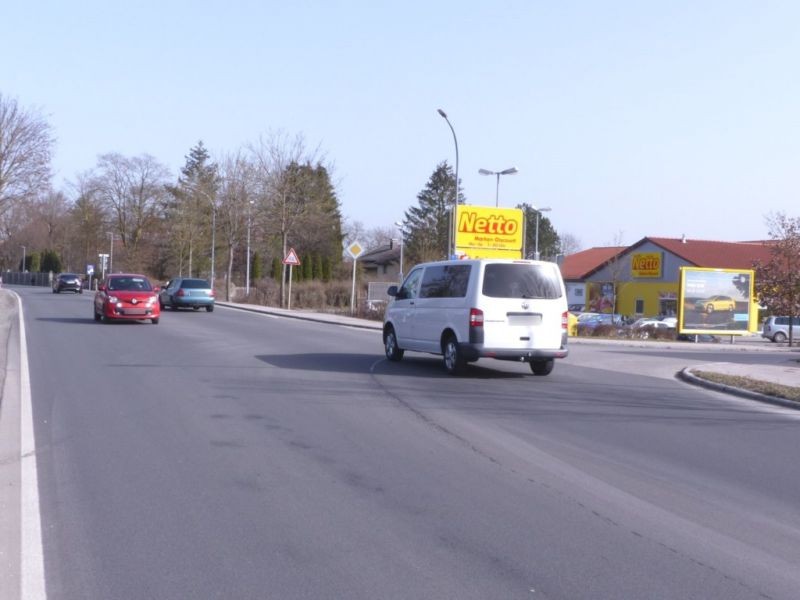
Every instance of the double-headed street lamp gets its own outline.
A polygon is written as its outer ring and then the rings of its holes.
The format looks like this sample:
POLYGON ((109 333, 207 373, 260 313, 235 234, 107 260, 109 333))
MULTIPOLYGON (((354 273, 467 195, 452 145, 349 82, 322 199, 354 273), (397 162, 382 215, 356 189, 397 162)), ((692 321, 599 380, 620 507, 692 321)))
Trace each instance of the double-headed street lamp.
POLYGON ((481 168, 479 170, 479 174, 484 175, 496 175, 497 180, 496 187, 496 207, 500 206, 499 205, 499 183, 501 175, 507 175, 516 174, 518 171, 516 167, 513 167, 497 172, 481 168))
POLYGON ((535 245, 534 260, 539 260, 540 256, 539 249, 539 224, 540 214, 543 212, 548 212, 552 210, 549 206, 544 208, 533 208, 536 213, 535 240, 535 245))
POLYGON ((447 259, 454 251, 454 243, 455 239, 454 232, 456 225, 456 208, 458 204, 458 196, 459 180, 458 176, 459 170, 459 157, 457 139, 454 129, 448 118, 446 113, 441 109, 437 109, 437 111, 443 119, 444 118, 451 130, 454 139, 455 147, 455 194, 452 214, 451 219, 452 222, 449 228, 448 237, 447 259))

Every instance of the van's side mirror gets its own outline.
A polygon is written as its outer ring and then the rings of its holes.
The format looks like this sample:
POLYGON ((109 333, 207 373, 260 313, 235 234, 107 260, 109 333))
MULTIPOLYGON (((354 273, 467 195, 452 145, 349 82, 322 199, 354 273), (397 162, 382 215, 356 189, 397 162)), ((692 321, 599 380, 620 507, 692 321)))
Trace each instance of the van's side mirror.
POLYGON ((392 297, 397 297, 398 293, 398 287, 397 285, 393 285, 389 287, 386 294, 392 297))

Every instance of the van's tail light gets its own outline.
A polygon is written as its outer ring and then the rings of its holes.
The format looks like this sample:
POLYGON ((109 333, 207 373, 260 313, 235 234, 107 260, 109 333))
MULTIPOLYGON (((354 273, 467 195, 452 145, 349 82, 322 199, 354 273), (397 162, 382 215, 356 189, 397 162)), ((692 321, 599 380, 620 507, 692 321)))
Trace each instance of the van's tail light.
POLYGON ((482 310, 471 307, 469 317, 469 327, 483 327, 484 323, 484 314, 482 310))
POLYGON ((211 289, 209 292, 209 296, 214 297, 215 297, 215 290, 211 289))
POLYGON ((568 328, 568 320, 569 322, 568 315, 569 315, 568 311, 562 313, 561 321, 561 325, 562 329, 567 330, 568 328))

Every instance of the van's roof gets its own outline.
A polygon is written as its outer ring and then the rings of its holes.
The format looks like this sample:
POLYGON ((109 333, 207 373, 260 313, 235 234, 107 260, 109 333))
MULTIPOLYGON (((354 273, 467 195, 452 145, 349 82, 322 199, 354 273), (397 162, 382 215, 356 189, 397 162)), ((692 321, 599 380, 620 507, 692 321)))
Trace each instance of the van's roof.
POLYGON ((465 258, 463 259, 453 259, 437 261, 431 261, 419 264, 414 266, 442 265, 447 264, 481 264, 515 264, 513 263, 535 265, 539 264, 556 265, 556 263, 547 261, 528 259, 515 259, 493 258, 465 258))

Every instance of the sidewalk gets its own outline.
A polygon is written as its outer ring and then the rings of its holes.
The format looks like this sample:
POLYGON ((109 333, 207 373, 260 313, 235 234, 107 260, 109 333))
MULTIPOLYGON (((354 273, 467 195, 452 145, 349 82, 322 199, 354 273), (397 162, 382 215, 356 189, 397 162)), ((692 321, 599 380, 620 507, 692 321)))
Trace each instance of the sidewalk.
POLYGON ((323 313, 307 311, 264 306, 221 301, 217 300, 216 305, 242 310, 284 317, 316 322, 348 326, 367 329, 382 330, 382 323, 378 321, 330 313, 323 313))

